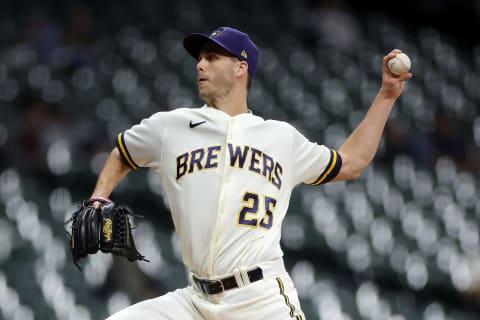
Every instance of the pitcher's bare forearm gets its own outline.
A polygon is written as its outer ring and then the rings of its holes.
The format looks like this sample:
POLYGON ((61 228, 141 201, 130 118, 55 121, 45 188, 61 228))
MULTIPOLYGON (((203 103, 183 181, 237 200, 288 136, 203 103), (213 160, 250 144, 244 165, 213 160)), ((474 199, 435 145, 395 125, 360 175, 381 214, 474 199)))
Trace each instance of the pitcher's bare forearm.
POLYGON ((108 198, 112 192, 115 188, 131 170, 124 162, 117 148, 114 148, 111 152, 100 174, 93 192, 91 197, 101 197, 108 198))
POLYGON ((346 179, 357 178, 364 169, 371 163, 378 149, 383 132, 391 111, 394 105, 396 99, 386 98, 379 93, 372 104, 365 117, 340 148, 339 151, 343 158, 349 158, 348 161, 344 161, 345 165, 351 168, 345 168, 345 172, 351 176, 346 179))

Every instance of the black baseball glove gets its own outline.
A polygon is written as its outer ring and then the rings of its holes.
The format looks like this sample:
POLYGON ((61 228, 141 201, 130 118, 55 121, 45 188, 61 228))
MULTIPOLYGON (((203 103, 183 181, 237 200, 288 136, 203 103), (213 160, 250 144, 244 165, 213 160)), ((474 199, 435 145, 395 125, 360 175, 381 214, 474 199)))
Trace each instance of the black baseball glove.
POLYGON ((126 257, 129 261, 142 260, 147 261, 143 255, 139 253, 136 247, 132 236, 129 215, 133 215, 132 211, 127 207, 123 205, 117 205, 113 202, 110 202, 103 199, 92 199, 83 201, 73 213, 71 218, 67 223, 71 221, 70 248, 74 264, 80 268, 78 264, 79 259, 85 257, 89 254, 94 254, 100 250, 105 253, 111 253, 115 255, 126 257), (102 203, 98 210, 93 207, 94 201, 98 201, 102 203))

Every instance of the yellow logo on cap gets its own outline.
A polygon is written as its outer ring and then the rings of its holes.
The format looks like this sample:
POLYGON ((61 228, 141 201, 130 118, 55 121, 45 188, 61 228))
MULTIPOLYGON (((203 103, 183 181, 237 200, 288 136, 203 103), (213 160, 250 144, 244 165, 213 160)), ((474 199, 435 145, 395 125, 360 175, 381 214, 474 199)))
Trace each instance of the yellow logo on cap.
POLYGON ((242 50, 241 55, 242 56, 246 59, 248 58, 248 56, 245 50, 242 50))

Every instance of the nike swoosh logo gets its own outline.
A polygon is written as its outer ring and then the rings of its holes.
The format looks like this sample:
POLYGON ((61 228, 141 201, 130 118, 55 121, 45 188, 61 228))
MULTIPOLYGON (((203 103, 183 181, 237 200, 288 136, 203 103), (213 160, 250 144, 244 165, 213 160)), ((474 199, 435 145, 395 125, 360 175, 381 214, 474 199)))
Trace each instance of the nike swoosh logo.
POLYGON ((189 127, 192 128, 194 128, 206 122, 207 121, 203 121, 195 123, 194 124, 191 120, 189 123, 189 127))

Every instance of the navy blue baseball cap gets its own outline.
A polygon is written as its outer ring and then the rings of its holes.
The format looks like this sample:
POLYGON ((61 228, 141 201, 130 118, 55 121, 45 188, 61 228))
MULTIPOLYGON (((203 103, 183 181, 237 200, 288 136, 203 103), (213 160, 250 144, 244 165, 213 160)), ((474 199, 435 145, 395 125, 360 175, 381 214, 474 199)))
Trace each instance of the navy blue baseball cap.
POLYGON ((251 77, 254 77, 256 71, 258 60, 258 48, 249 37, 247 34, 231 27, 219 27, 209 35, 198 33, 191 33, 186 36, 183 41, 184 48, 196 59, 198 59, 200 51, 205 43, 209 41, 215 43, 239 59, 248 63, 248 71, 251 77))

